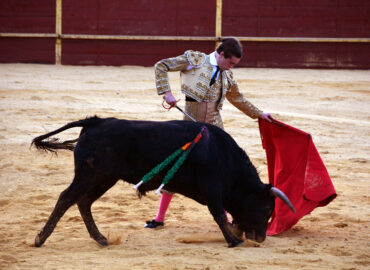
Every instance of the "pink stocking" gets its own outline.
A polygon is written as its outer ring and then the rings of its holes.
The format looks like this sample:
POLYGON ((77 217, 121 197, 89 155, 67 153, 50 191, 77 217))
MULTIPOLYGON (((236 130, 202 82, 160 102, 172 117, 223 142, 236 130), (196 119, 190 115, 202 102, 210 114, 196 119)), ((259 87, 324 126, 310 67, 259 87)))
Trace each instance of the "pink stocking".
POLYGON ((173 196, 173 194, 168 194, 170 193, 163 192, 161 198, 159 209, 157 215, 155 219, 155 221, 159 222, 163 222, 165 218, 166 212, 168 208, 170 203, 173 196))

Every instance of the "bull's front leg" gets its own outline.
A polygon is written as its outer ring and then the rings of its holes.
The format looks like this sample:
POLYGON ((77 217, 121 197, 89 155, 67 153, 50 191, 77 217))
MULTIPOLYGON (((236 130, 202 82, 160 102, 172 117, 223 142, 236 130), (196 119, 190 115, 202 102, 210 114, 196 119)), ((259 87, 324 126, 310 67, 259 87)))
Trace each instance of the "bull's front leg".
POLYGON ((244 242, 233 234, 229 228, 226 216, 224 212, 219 215, 215 217, 214 215, 214 218, 215 220, 222 232, 224 237, 228 244, 228 247, 235 247, 240 245, 244 242))
POLYGON ((225 212, 223 208, 222 200, 221 189, 218 189, 213 186, 213 188, 207 189, 207 195, 206 193, 207 201, 207 205, 210 212, 214 218, 220 229, 223 234, 224 237, 227 242, 229 247, 235 247, 241 245, 243 242, 240 238, 236 237, 231 231, 228 224, 227 219, 225 212))

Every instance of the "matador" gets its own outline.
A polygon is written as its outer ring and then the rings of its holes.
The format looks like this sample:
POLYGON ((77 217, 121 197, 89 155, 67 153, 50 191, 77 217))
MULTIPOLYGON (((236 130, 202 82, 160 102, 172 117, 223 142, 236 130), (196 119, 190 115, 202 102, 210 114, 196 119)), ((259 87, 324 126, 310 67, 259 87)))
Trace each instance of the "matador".
MULTIPOLYGON (((242 56, 242 47, 240 42, 235 38, 226 38, 222 42, 215 51, 208 55, 202 52, 188 50, 182 55, 161 60, 155 64, 155 76, 156 88, 159 95, 163 95, 166 102, 171 107, 176 106, 177 101, 171 92, 171 88, 169 83, 168 72, 179 71, 181 78, 181 91, 185 96, 185 112, 199 122, 209 123, 219 127, 224 128, 220 112, 222 108, 225 98, 233 105, 251 118, 262 118, 270 121, 273 119, 270 113, 266 113, 260 110, 245 98, 241 93, 230 69, 239 63, 242 56)), ((164 225, 165 214, 173 195, 165 190, 162 194, 159 211, 155 219, 146 222, 145 228, 153 228, 164 225)), ((184 120, 192 120, 185 115, 184 120)))

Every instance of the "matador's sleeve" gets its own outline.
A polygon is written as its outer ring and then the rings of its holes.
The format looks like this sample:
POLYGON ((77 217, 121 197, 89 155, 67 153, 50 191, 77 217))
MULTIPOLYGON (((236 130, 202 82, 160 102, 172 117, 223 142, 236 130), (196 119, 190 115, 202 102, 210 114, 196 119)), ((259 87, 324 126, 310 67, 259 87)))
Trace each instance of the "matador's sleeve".
POLYGON ((168 72, 173 71, 183 71, 188 70, 194 68, 198 68, 205 63, 206 56, 204 53, 196 51, 188 50, 182 55, 175 57, 164 59, 160 61, 155 64, 155 75, 156 85, 157 91, 159 95, 163 94, 166 92, 171 90, 169 83, 168 76, 168 72))
POLYGON ((190 64, 185 54, 179 56, 165 59, 161 60, 155 64, 155 80, 156 84, 157 92, 160 95, 165 93, 166 92, 171 90, 169 83, 168 74, 169 71, 179 71, 186 70, 190 64))
POLYGON ((254 119, 259 117, 262 115, 262 111, 260 110, 245 98, 241 92, 240 92, 237 84, 233 78, 231 71, 228 71, 226 75, 228 80, 229 88, 228 88, 226 93, 226 97, 229 101, 232 104, 241 111, 250 117, 254 119))

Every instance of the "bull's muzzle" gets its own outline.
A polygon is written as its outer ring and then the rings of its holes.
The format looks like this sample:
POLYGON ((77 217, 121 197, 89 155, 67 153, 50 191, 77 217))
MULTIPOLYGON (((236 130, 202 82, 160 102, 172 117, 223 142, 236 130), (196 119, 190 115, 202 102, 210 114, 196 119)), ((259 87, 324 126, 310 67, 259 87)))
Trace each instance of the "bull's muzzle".
POLYGON ((256 232, 254 229, 253 231, 245 232, 245 237, 250 240, 254 241, 258 243, 262 243, 266 238, 266 234, 262 235, 263 234, 256 233, 256 232))

